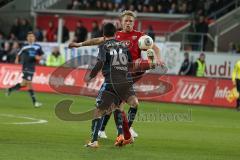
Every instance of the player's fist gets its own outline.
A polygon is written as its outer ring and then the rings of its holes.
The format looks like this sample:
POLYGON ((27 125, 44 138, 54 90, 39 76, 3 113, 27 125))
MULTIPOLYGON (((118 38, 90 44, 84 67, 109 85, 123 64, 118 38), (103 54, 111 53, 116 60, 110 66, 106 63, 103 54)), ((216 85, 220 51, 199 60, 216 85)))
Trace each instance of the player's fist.
POLYGON ((147 51, 147 55, 150 60, 153 61, 154 59, 154 55, 155 53, 153 49, 148 49, 147 51))

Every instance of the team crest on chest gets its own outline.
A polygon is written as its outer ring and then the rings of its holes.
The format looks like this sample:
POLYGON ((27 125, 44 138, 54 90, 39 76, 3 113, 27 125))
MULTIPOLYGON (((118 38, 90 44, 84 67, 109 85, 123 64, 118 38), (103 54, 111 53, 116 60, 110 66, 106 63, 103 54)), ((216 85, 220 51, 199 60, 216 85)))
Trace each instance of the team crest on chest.
POLYGON ((132 36, 132 39, 135 40, 137 39, 137 36, 132 36))

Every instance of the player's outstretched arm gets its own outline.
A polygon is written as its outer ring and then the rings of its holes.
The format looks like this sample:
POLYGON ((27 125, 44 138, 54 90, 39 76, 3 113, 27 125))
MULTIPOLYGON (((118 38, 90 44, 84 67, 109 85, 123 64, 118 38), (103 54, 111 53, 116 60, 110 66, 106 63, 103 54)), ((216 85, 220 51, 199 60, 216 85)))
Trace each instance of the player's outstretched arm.
POLYGON ((83 42, 77 43, 73 42, 69 44, 68 48, 76 48, 84 46, 90 46, 102 44, 105 40, 105 38, 103 37, 97 37, 99 38, 95 38, 87 40, 83 42))
POLYGON ((164 63, 161 59, 160 52, 160 50, 156 44, 154 43, 152 48, 154 51, 154 56, 156 60, 156 63, 160 65, 164 65, 164 63))

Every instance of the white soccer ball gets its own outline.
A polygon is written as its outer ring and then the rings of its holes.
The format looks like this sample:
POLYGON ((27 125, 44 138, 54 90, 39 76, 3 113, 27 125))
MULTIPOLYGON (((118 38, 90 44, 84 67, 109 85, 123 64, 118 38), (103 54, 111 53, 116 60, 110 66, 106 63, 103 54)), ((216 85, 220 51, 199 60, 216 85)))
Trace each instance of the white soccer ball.
POLYGON ((151 49, 153 45, 153 40, 150 36, 146 35, 142 36, 141 36, 138 41, 138 45, 141 50, 144 50, 151 49))

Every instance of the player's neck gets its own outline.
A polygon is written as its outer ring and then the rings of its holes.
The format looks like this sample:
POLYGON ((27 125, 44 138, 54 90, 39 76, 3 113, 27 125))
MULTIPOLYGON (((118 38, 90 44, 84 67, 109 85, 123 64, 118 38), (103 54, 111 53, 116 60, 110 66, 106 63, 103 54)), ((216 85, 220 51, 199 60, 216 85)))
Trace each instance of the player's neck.
POLYGON ((29 45, 33 45, 35 42, 28 42, 29 45))
POLYGON ((133 30, 128 31, 126 30, 121 30, 126 33, 131 33, 133 30))

